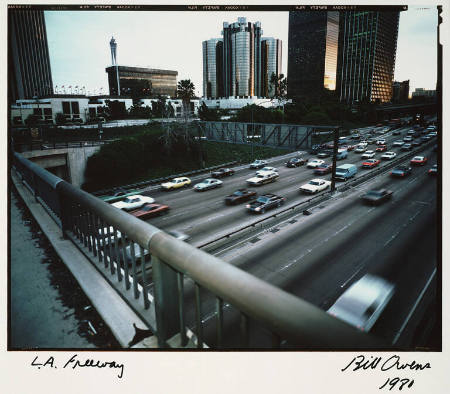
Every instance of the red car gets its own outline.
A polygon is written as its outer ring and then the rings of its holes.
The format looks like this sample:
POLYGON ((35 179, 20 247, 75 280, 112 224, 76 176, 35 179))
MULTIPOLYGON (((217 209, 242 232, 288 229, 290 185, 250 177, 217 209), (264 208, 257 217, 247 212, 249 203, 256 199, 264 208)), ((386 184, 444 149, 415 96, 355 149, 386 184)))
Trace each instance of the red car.
POLYGON ((315 174, 322 175, 330 173, 332 170, 332 164, 323 163, 315 168, 314 171, 315 174))
POLYGON ((410 162, 413 165, 422 165, 422 166, 426 164, 427 160, 427 158, 423 156, 416 156, 412 158, 410 162))
MULTIPOLYGON (((350 145, 346 146, 347 151, 351 151, 355 149, 355 145, 350 145)), ((344 148, 343 146, 342 148, 344 148)))
POLYGON ((130 214, 131 214, 137 218, 144 220, 148 219, 149 218, 157 216, 168 212, 169 208, 169 206, 160 204, 153 203, 151 204, 146 204, 139 209, 131 211, 130 214))
POLYGON ((368 159, 362 163, 362 167, 367 168, 373 168, 377 166, 380 162, 380 160, 376 159, 368 159))
POLYGON ((387 150, 387 146, 385 145, 379 145, 376 149, 376 151, 381 152, 385 151, 387 150))

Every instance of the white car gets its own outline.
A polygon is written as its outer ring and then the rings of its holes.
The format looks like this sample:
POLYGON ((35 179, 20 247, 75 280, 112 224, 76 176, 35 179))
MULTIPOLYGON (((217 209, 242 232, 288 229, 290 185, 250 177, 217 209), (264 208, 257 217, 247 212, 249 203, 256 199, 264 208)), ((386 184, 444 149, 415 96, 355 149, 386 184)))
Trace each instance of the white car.
POLYGON ((122 210, 126 210, 126 211, 135 209, 139 208, 145 204, 149 203, 153 203, 155 200, 152 198, 147 196, 137 195, 133 195, 128 197, 121 201, 112 204, 112 206, 122 210))
POLYGON ((349 287, 327 311, 331 315, 340 319, 363 331, 368 332, 372 328, 391 299, 394 293, 394 285, 382 278, 367 274, 349 287))
POLYGON ((272 171, 273 172, 266 171, 262 173, 257 175, 256 176, 246 180, 246 182, 250 185, 256 186, 275 181, 278 176, 279 178, 279 173, 272 171))
POLYGON ((400 140, 397 140, 393 142, 393 146, 395 147, 404 145, 404 142, 400 140))
POLYGON ((267 161, 265 160, 255 160, 254 162, 250 164, 250 168, 256 168, 256 169, 264 167, 267 163, 267 161))
POLYGON ((310 168, 315 168, 322 164, 326 163, 325 162, 324 160, 316 159, 310 159, 307 164, 307 167, 310 168))
POLYGON ((306 193, 313 194, 317 193, 328 188, 331 184, 331 183, 332 182, 321 179, 313 179, 306 184, 302 185, 299 190, 306 193))
POLYGON ((261 170, 256 171, 256 175, 258 175, 259 174, 267 171, 272 172, 278 172, 278 170, 274 167, 266 166, 260 169, 261 170))
POLYGON ((385 153, 381 156, 381 159, 385 159, 389 160, 394 158, 396 157, 396 153, 391 151, 389 151, 385 153))
POLYGON ((355 150, 356 153, 361 153, 366 151, 367 147, 366 145, 358 145, 355 150))
POLYGON ((223 182, 220 180, 212 178, 209 178, 195 185, 194 186, 194 190, 199 191, 204 191, 218 187, 222 186, 223 182))
POLYGON ((376 145, 384 145, 386 144, 386 140, 384 139, 380 139, 376 141, 376 145))
POLYGON ((361 158, 373 158, 375 156, 375 152, 371 150, 367 151, 361 155, 361 158))

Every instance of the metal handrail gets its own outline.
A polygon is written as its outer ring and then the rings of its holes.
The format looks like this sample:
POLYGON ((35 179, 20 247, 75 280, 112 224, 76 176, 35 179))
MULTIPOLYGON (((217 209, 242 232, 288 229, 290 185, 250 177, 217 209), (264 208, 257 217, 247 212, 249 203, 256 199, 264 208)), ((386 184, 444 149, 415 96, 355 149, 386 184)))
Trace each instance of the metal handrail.
MULTIPOLYGON (((155 227, 113 207, 97 198, 52 175, 47 178, 53 184, 62 204, 61 220, 63 231, 68 230, 67 221, 75 223, 72 229, 80 234, 79 238, 84 247, 95 250, 102 244, 92 242, 96 229, 93 225, 94 221, 103 228, 104 224, 113 226, 130 240, 135 242, 143 249, 149 250, 152 256, 153 268, 157 273, 154 277, 156 290, 154 296, 156 307, 157 321, 156 334, 161 345, 165 345, 168 338, 162 330, 162 321, 157 319, 166 311, 160 309, 165 305, 162 299, 158 299, 166 284, 163 278, 165 265, 180 275, 185 275, 195 282, 197 291, 201 287, 211 292, 218 300, 227 302, 239 310, 245 321, 250 318, 256 321, 280 338, 286 339, 290 345, 319 348, 380 348, 385 346, 380 340, 364 333, 329 315, 320 309, 256 277, 209 254, 175 238, 155 227), (70 211, 70 219, 65 209, 70 211)), ((119 265, 114 268, 111 264, 111 276, 118 275, 118 281, 122 280, 119 265)), ((197 330, 197 345, 202 348, 201 325, 197 330)), ((16 153, 15 158, 23 164, 25 160, 16 153)), ((149 310, 148 298, 144 298, 146 310, 149 310)), ((166 293, 169 298, 176 298, 173 293, 166 293)), ((180 332, 185 331, 184 320, 180 332)), ((35 165, 27 165, 36 171, 35 165)), ((35 172, 48 172, 42 169, 35 172)), ((133 270, 135 266, 133 253, 133 270)))

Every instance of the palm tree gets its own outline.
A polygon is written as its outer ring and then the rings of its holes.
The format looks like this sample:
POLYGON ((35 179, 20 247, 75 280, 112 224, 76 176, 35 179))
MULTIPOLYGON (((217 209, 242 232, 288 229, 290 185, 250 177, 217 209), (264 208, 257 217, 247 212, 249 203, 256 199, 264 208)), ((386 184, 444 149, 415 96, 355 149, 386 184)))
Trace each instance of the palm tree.
POLYGON ((284 123, 284 105, 287 100, 286 98, 287 94, 287 81, 283 74, 278 74, 272 73, 269 84, 270 88, 270 92, 273 92, 273 99, 277 99, 279 105, 280 102, 282 105, 283 121, 284 123))
POLYGON ((177 97, 181 98, 182 99, 183 107, 183 112, 186 119, 190 109, 190 100, 195 97, 195 87, 193 83, 188 79, 186 80, 182 80, 178 82, 177 89, 177 97))

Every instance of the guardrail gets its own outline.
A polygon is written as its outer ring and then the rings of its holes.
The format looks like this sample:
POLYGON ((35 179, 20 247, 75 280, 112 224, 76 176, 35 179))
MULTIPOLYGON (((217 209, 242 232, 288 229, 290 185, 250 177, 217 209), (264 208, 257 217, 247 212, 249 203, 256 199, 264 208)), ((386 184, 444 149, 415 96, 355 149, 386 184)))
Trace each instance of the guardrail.
POLYGON ((63 142, 42 142, 18 143, 14 144, 14 150, 17 152, 23 152, 37 150, 59 149, 70 148, 80 148, 85 147, 98 146, 103 145, 109 143, 114 140, 91 140, 89 141, 63 142))
POLYGON ((383 342, 332 317, 320 309, 229 264, 167 234, 159 229, 115 208, 95 197, 50 174, 24 158, 19 153, 14 153, 13 164, 23 181, 39 200, 48 207, 60 223, 63 236, 71 240, 109 281, 129 304, 149 325, 157 337, 160 347, 184 347, 188 341, 187 331, 191 329, 196 333, 192 339, 198 348, 202 348, 205 340, 204 333, 205 326, 204 317, 209 311, 202 309, 206 301, 214 300, 214 348, 221 348, 233 327, 237 324, 241 339, 240 348, 251 346, 250 325, 262 328, 270 333, 273 347, 280 347, 282 340, 288 348, 380 348, 386 346, 383 342), (194 299, 194 312, 187 308, 186 299, 194 299), (234 313, 230 313, 227 303, 233 308, 234 313))

